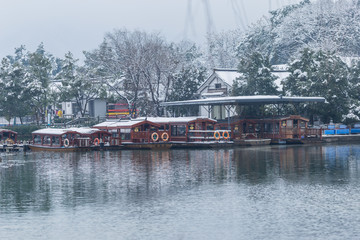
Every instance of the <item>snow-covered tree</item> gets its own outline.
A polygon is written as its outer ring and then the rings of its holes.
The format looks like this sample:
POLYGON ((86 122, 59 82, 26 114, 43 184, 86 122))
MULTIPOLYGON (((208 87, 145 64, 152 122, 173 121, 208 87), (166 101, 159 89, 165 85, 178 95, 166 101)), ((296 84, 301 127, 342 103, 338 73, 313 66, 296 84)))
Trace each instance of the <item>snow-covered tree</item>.
POLYGON ((50 91, 49 87, 50 81, 53 77, 52 73, 53 69, 53 65, 54 58, 50 54, 45 51, 43 44, 40 44, 37 49, 33 52, 28 53, 28 64, 26 68, 26 73, 24 78, 23 83, 27 88, 24 94, 26 95, 27 99, 29 99, 29 103, 35 114, 38 124, 42 119, 42 122, 45 122, 45 115, 47 107, 50 103, 50 91))
POLYGON ((350 68, 350 75, 349 79, 350 85, 351 86, 349 90, 350 94, 350 108, 349 112, 345 115, 343 117, 345 122, 356 122, 360 121, 360 61, 353 61, 353 63, 351 67, 350 68))
POLYGON ((236 96, 247 95, 274 95, 278 93, 277 87, 275 83, 276 77, 271 73, 272 69, 268 57, 256 52, 248 57, 241 57, 238 72, 242 73, 240 77, 235 80, 232 91, 232 94, 236 96))
POLYGON ((207 42, 208 48, 207 57, 206 57, 209 69, 218 68, 236 68, 239 62, 237 54, 237 48, 240 41, 243 36, 243 32, 237 29, 235 30, 217 33, 218 34, 212 33, 207 35, 207 42))
MULTIPOLYGON (((232 95, 236 96, 240 96, 245 95, 245 96, 254 95, 274 95, 278 94, 277 85, 276 87, 275 80, 278 78, 271 73, 272 69, 269 61, 269 57, 264 56, 257 52, 250 54, 252 55, 241 57, 239 67, 238 69, 241 74, 239 78, 234 81, 232 88, 232 95)), ((236 110, 246 115, 261 115, 265 114, 265 109, 263 106, 259 107, 243 107, 236 110)))
POLYGON ((96 74, 102 78, 104 83, 112 89, 117 95, 119 99, 126 100, 130 108, 130 112, 134 116, 137 112, 142 115, 153 115, 157 116, 162 114, 162 109, 159 103, 167 100, 171 92, 174 76, 182 68, 184 59, 183 55, 186 53, 181 52, 176 44, 167 43, 159 34, 149 34, 145 32, 137 31, 132 32, 125 29, 123 30, 115 30, 114 32, 106 34, 105 39, 98 49, 86 53, 86 64, 96 70, 96 74))
POLYGON ((26 62, 25 47, 21 46, 20 48, 16 48, 14 57, 10 56, 3 58, 1 63, 0 72, 0 111, 3 116, 10 122, 11 118, 19 117, 22 124, 23 117, 29 114, 30 110, 28 106, 28 102, 25 96, 24 92, 27 87, 23 84, 23 80, 26 72, 25 66, 26 62))
POLYGON ((65 58, 62 63, 62 70, 58 73, 57 78, 61 79, 61 85, 60 89, 62 100, 67 101, 74 101, 81 116, 84 117, 87 112, 89 102, 93 99, 103 97, 102 95, 105 91, 102 84, 98 79, 91 75, 92 71, 86 67, 81 67, 76 64, 78 60, 74 58, 71 52, 68 52, 65 56, 65 58))
POLYGON ((347 65, 338 57, 333 53, 320 51, 315 52, 306 48, 302 53, 301 58, 291 63, 289 70, 291 73, 287 79, 283 83, 283 90, 285 95, 290 96, 318 96, 325 97, 326 103, 319 106, 318 104, 309 106, 306 107, 311 115, 316 114, 321 116, 324 122, 329 122, 331 119, 338 122, 342 120, 342 116, 348 113, 350 101, 349 96, 349 73, 347 65))

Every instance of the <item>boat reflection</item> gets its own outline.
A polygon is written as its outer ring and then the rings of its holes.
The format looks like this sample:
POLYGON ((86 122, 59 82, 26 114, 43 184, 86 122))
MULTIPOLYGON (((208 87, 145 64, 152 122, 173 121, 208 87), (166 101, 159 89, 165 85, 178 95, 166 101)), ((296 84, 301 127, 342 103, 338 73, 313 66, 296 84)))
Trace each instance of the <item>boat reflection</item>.
POLYGON ((48 211, 60 205, 71 208, 84 204, 114 202, 126 202, 130 204, 148 203, 160 198, 166 198, 179 194, 184 194, 206 188, 210 185, 223 184, 245 184, 251 186, 259 184, 271 185, 280 179, 291 183, 302 184, 346 184, 352 181, 358 181, 360 174, 360 145, 314 145, 312 146, 273 146, 246 148, 198 150, 160 150, 156 151, 140 150, 93 152, 63 152, 59 153, 39 152, 25 154, 3 155, 0 164, 0 212, 7 212, 48 211), (22 164, 10 164, 17 161, 22 164))

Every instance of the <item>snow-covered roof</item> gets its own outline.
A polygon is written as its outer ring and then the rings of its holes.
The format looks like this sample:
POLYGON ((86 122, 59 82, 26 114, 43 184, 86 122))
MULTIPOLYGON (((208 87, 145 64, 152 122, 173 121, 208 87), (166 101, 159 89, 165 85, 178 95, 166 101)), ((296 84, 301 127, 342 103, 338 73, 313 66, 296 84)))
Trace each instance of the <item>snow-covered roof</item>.
POLYGON ((238 105, 261 104, 274 104, 283 103, 306 102, 325 102, 325 98, 321 97, 289 97, 270 95, 256 95, 254 96, 235 96, 227 97, 211 98, 192 100, 183 101, 167 102, 161 103, 161 106, 174 106, 195 105, 238 105))
POLYGON ((62 135, 68 133, 66 132, 71 132, 71 130, 67 129, 61 129, 47 128, 43 128, 45 129, 40 129, 33 132, 31 133, 34 134, 39 134, 46 135, 44 134, 53 135, 62 135))
MULTIPOLYGON (((170 123, 189 122, 194 121, 198 119, 208 119, 213 121, 217 121, 209 118, 205 118, 196 116, 192 116, 190 117, 147 117, 146 120, 152 122, 160 124, 169 123, 170 123)), ((137 118, 140 119, 146 119, 144 118, 137 118)))
POLYGON ((145 119, 141 118, 137 118, 139 119, 134 119, 123 121, 124 120, 118 121, 107 121, 97 124, 92 127, 96 128, 130 128, 135 125, 143 121, 145 121, 145 119))
POLYGON ((88 135, 101 131, 101 130, 93 128, 83 127, 81 128, 69 128, 70 131, 72 131, 76 132, 80 134, 84 134, 88 135))
POLYGON ((32 132, 33 134, 50 135, 60 135, 58 136, 65 134, 69 132, 73 132, 77 133, 81 135, 90 135, 97 132, 101 131, 102 130, 92 128, 84 127, 82 128, 70 128, 64 129, 48 128, 40 129, 33 132, 32 132))
POLYGON ((233 84, 233 81, 237 78, 241 76, 243 74, 239 73, 236 69, 214 69, 214 73, 221 79, 225 82, 230 86, 234 85, 233 84))

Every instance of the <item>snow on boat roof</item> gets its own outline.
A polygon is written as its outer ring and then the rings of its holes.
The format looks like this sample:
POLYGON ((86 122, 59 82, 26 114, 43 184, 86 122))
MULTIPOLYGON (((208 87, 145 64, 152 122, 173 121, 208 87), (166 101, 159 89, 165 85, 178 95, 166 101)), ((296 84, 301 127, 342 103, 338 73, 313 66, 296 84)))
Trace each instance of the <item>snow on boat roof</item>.
POLYGON ((208 120, 217 121, 215 120, 210 118, 195 116, 191 117, 155 117, 139 118, 137 119, 142 119, 147 120, 151 122, 158 123, 168 123, 185 122, 189 122, 194 121, 198 119, 204 119, 208 120))
POLYGON ((129 128, 138 123, 145 120, 146 119, 139 118, 141 119, 134 119, 123 121, 115 121, 117 122, 111 121, 106 121, 95 125, 92 127, 99 128, 103 127, 106 128, 116 128, 120 127, 129 128))
POLYGON ((36 134, 41 134, 58 135, 62 135, 68 132, 71 132, 71 130, 67 129, 61 129, 47 128, 43 128, 45 129, 40 129, 33 132, 31 133, 36 134))
POLYGON ((46 135, 46 134, 51 135, 61 135, 65 134, 69 132, 75 132, 79 134, 92 134, 102 130, 91 128, 85 127, 83 128, 72 128, 64 129, 46 128, 37 130, 31 133, 35 134, 39 134, 46 135))
POLYGON ((91 134, 101 131, 101 130, 93 128, 85 127, 81 127, 83 128, 69 128, 70 131, 74 131, 80 134, 91 134))
POLYGON ((161 106, 174 106, 195 105, 239 105, 262 104, 269 104, 288 103, 311 102, 325 102, 325 98, 321 97, 290 97, 270 95, 256 95, 254 96, 235 96, 225 97, 211 98, 192 100, 181 101, 167 102, 161 103, 161 106))

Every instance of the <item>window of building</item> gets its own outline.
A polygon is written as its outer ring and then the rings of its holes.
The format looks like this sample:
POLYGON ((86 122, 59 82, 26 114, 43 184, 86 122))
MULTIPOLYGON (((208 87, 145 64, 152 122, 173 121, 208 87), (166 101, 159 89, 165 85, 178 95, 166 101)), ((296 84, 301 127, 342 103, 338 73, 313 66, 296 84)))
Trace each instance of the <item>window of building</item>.
POLYGON ((215 83, 215 89, 220 89, 221 87, 221 83, 217 83, 216 85, 215 83))

